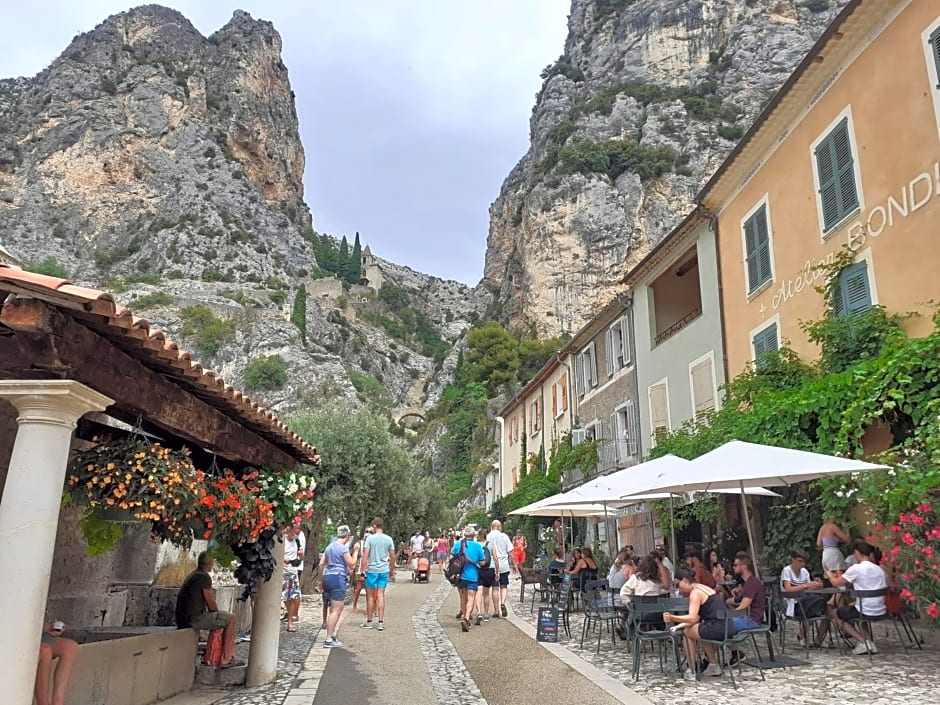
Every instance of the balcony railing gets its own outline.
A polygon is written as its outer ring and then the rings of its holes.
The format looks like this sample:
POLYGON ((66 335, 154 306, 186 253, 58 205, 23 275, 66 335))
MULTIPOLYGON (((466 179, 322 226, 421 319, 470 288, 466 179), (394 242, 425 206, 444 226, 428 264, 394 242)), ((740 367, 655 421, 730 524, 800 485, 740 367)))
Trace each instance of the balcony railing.
POLYGON ((690 311, 687 315, 660 333, 655 338, 655 345, 659 345, 666 340, 688 325, 693 321, 702 315, 702 311, 701 306, 697 306, 694 310, 690 311))
POLYGON ((624 467, 631 461, 635 459, 636 449, 635 444, 625 439, 605 441, 598 444, 598 459, 597 474, 601 475, 616 469, 624 467))

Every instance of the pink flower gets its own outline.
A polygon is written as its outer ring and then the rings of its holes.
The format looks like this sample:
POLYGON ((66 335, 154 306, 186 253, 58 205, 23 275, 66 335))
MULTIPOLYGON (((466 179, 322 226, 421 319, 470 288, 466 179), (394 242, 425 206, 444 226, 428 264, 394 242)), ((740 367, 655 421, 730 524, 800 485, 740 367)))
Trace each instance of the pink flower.
POLYGON ((903 588, 900 593, 900 598, 912 602, 915 600, 915 597, 911 591, 907 588, 903 588))
POLYGON ((926 611, 928 616, 932 619, 937 619, 940 614, 938 610, 937 604, 935 602, 930 604, 926 611))
POLYGON ((921 549, 923 554, 927 557, 929 558, 933 558, 934 549, 930 546, 926 546, 921 549))
POLYGON ((912 514, 909 519, 915 524, 920 526, 925 524, 925 520, 922 516, 912 514))
POLYGON ((891 548, 889 552, 891 557, 897 557, 900 551, 900 547, 896 545, 891 548))
POLYGON ((896 533, 901 531, 901 527, 897 525, 893 525, 892 527, 891 525, 891 531, 896 533))
POLYGON ((898 517, 899 524, 900 523, 905 523, 909 521, 908 517, 905 513, 900 513, 898 517))
POLYGON ((881 532, 883 531, 883 527, 881 524, 877 524, 875 527, 875 531, 877 532, 881 532))
POLYGON ((917 506, 916 508, 917 512, 926 513, 933 511, 931 505, 924 503, 917 506))
POLYGON ((912 545, 916 542, 913 536, 910 532, 906 532, 902 538, 902 542, 907 545, 912 545))

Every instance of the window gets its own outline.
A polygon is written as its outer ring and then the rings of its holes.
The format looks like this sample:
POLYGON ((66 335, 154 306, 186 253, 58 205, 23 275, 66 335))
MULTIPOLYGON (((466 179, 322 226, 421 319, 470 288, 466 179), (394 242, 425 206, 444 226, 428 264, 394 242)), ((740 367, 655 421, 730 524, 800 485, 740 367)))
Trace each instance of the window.
POLYGON ((541 410, 539 401, 535 401, 531 404, 530 411, 530 435, 535 435, 541 428, 541 410))
POLYGON ((576 357, 576 375, 577 391, 580 398, 584 396, 597 385, 597 375, 595 353, 595 346, 592 342, 576 357))
POLYGON ((828 232, 841 222, 844 218, 857 210, 860 205, 855 170, 855 165, 850 137, 848 117, 844 117, 815 148, 816 171, 818 184, 819 201, 823 220, 823 231, 828 232))
POLYGON ((660 383, 650 386, 648 390, 650 407, 650 417, 653 441, 655 442, 663 438, 670 431, 669 416, 668 391, 668 385, 665 380, 660 383))
POLYGON ((694 418, 698 420, 699 416, 717 408, 716 384, 714 370, 714 361, 713 354, 709 354, 691 363, 689 369, 694 418))
POLYGON ((771 252, 767 206, 765 202, 744 222, 744 233, 746 256, 746 267, 748 283, 748 294, 753 293, 764 284, 772 279, 771 258, 771 252))
POLYGON ((773 352, 779 349, 778 328, 776 323, 773 323, 753 336, 752 344, 753 344, 754 359, 759 369, 761 366, 761 358, 768 353, 773 352))
POLYGON ((624 405, 617 409, 611 418, 611 422, 613 437, 617 441, 618 461, 624 461, 639 453, 639 428, 635 405, 633 400, 627 400, 624 405))
POLYGON ((834 293, 833 311, 836 316, 842 316, 867 311, 872 305, 872 300, 869 282, 867 262, 862 261, 845 268, 839 275, 838 286, 834 293))
POLYGON ((551 389, 552 407, 552 415, 556 418, 567 411, 567 377, 564 373, 558 382, 553 384, 551 389))
POLYGON ((606 366, 608 378, 628 365, 630 361, 630 357, 627 318, 625 317, 619 320, 605 332, 606 356, 606 366))

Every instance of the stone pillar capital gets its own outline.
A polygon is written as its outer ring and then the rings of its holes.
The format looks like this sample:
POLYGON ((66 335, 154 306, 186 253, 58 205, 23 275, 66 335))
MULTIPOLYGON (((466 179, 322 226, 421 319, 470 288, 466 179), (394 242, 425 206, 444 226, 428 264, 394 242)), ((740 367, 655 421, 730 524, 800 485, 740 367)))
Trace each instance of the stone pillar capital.
POLYGON ((74 428, 79 418, 90 411, 101 411, 114 402, 112 399, 74 380, 0 380, 0 398, 4 398, 16 407, 19 413, 17 422, 48 424, 74 428))

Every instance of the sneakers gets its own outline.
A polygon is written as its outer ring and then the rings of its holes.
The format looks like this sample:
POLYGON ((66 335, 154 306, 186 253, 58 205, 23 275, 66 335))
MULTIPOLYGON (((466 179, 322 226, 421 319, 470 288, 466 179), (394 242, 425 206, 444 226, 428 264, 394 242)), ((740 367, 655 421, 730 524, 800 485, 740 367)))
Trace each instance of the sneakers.
POLYGON ((711 663, 702 671, 702 675, 712 677, 718 677, 722 675, 722 668, 717 664, 711 663))
POLYGON ((484 616, 483 614, 483 622, 485 623, 490 621, 490 618, 489 614, 485 614, 484 616))
POLYGON ((463 632, 469 632, 470 628, 470 623, 467 619, 462 619, 461 622, 461 628, 463 632))
POLYGON ((860 642, 853 648, 852 653, 855 655, 877 654, 878 650, 872 641, 866 641, 864 642, 860 642))
POLYGON ((507 608, 505 604, 500 604, 500 609, 502 617, 506 617, 508 616, 508 612, 507 608))
POLYGON ((476 626, 480 626, 483 623, 484 619, 483 615, 479 614, 478 614, 475 621, 476 626))
POLYGON ((377 624, 377 630, 380 631, 384 631, 384 621, 380 620, 377 624))
POLYGON ((455 617, 456 619, 461 620, 463 619, 463 613, 458 613, 455 617))
POLYGON ((492 616, 493 619, 499 619, 500 617, 499 613, 493 613, 492 616))
POLYGON ((337 648, 342 647, 342 642, 334 638, 328 638, 323 641, 322 648, 337 648))
POLYGON ((797 639, 798 647, 803 648, 805 644, 805 638, 799 635, 798 634, 797 639))
POLYGON ((245 642, 251 642, 251 631, 247 631, 240 634, 236 637, 236 643, 245 642))
POLYGON ((360 626, 362 628, 367 629, 371 629, 373 628, 373 624, 371 620, 363 622, 360 626))
MULTIPOLYGON (((736 665, 740 661, 744 661, 746 657, 744 653, 740 651, 734 650, 731 655, 729 661, 729 665, 736 665)), ((712 664, 715 665, 717 668, 717 664, 712 664)))
POLYGON ((690 668, 686 668, 683 672, 682 676, 684 681, 691 681, 693 682, 697 680, 696 675, 690 668))

